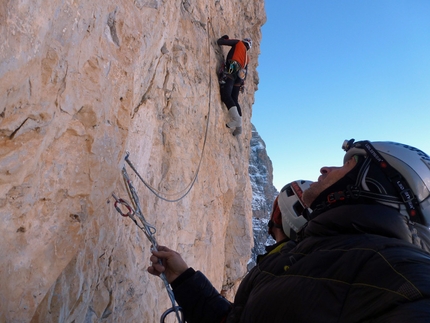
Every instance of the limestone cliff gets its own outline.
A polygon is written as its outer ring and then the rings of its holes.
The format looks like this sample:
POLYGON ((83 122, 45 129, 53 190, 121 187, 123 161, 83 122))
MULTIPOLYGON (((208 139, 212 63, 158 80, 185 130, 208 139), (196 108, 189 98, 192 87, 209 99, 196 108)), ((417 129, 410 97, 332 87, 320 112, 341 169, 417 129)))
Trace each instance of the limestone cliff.
POLYGON ((258 80, 256 70, 262 26, 265 20, 264 0, 175 1, 171 0, 79 0, 19 1, 7 0, 0 3, 0 231, 0 322, 158 322, 161 313, 171 305, 160 279, 147 274, 151 244, 130 219, 119 216, 113 205, 112 193, 129 201, 121 174, 127 150, 141 177, 161 196, 178 202, 166 202, 147 189, 128 168, 138 192, 143 211, 148 221, 156 227, 158 242, 179 251, 190 265, 204 272, 218 289, 231 297, 238 282, 244 274, 252 245, 251 187, 248 173, 251 109, 258 80), (244 117, 244 133, 236 139, 225 126, 229 116, 220 99, 216 71, 226 50, 216 46, 216 39, 225 33, 234 38, 251 37, 254 41, 245 93, 240 96, 244 117), (190 186, 189 194, 180 199, 190 186))

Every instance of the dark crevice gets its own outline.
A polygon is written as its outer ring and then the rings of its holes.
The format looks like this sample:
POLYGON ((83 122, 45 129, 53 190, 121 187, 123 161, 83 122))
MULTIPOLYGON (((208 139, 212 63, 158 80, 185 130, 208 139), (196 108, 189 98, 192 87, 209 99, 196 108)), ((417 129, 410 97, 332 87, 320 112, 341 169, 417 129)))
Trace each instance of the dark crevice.
POLYGON ((116 22, 115 18, 116 14, 116 9, 115 11, 110 13, 108 19, 107 23, 110 29, 111 36, 114 43, 119 47, 120 45, 119 39, 117 35, 116 26, 116 22))
POLYGON ((18 131, 19 131, 29 118, 26 118, 16 130, 14 131, 13 132, 9 137, 10 140, 12 140, 18 131))

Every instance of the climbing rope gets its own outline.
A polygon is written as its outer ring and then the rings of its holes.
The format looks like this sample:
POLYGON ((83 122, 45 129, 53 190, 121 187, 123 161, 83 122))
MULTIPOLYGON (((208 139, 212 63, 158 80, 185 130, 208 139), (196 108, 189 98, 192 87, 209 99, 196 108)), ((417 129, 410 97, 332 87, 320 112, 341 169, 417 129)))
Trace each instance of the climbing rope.
MULTIPOLYGON (((124 165, 122 169, 122 175, 129 195, 134 205, 132 205, 123 199, 118 197, 114 194, 111 195, 115 200, 114 206, 118 213, 125 217, 129 217, 145 235, 152 244, 151 250, 158 251, 158 244, 155 238, 156 228, 145 219, 140 204, 136 189, 135 189, 124 165)), ((168 202, 176 202, 184 198, 190 192, 196 181, 202 162, 207 140, 209 125, 211 109, 212 83, 212 74, 210 62, 211 57, 210 53, 211 51, 209 30, 208 26, 208 32, 209 78, 209 97, 207 121, 201 156, 194 176, 191 182, 184 189, 179 192, 172 194, 163 193, 158 190, 146 182, 139 173, 129 158, 130 154, 127 150, 124 160, 147 188, 159 198, 168 202), (161 195, 169 196, 181 194, 180 198, 172 199, 167 198, 161 195)), ((174 312, 179 323, 185 322, 182 308, 176 304, 175 297, 164 273, 161 273, 160 276, 172 304, 172 307, 166 310, 160 317, 160 322, 163 323, 168 315, 174 312)), ((161 258, 158 263, 162 264, 161 258)), ((208 17, 208 25, 210 21, 208 17)))
MULTIPOLYGON (((206 127, 202 149, 202 151, 198 165, 194 176, 190 183, 185 188, 178 192, 174 193, 170 193, 162 192, 151 185, 141 177, 132 163, 128 158, 129 154, 128 151, 125 157, 125 160, 133 170, 145 186, 155 195, 159 198, 165 201, 170 202, 176 202, 182 199, 190 192, 196 181, 199 173, 203 158, 205 150, 207 140, 209 125, 211 110, 212 83, 211 67, 210 63, 211 59, 211 50, 210 41, 209 28, 207 28, 208 35, 207 39, 209 60, 209 92, 208 113, 207 118, 206 127), (181 196, 175 199, 167 198, 167 196, 176 196, 181 194, 181 196)), ((210 21, 208 17, 208 24, 210 24, 210 21)))
MULTIPOLYGON (((142 212, 137 192, 131 181, 126 169, 124 165, 122 172, 123 178, 126 184, 127 190, 133 202, 133 206, 121 198, 116 197, 115 194, 111 194, 115 200, 114 206, 120 215, 130 218, 145 235, 151 243, 152 247, 152 250, 158 251, 158 244, 155 237, 156 228, 147 221, 146 220, 142 212), (121 206, 128 211, 124 212, 121 206), (137 218, 141 222, 141 226, 138 222, 137 218)), ((181 307, 177 305, 173 292, 164 273, 161 273, 160 275, 172 304, 172 307, 166 310, 162 315, 159 322, 163 323, 168 315, 174 312, 179 323, 183 323, 183 313, 181 307)), ((162 264, 161 258, 158 263, 162 264)))
MULTIPOLYGON (((137 192, 130 178, 124 165, 122 169, 122 173, 126 186, 129 195, 132 200, 133 205, 113 194, 112 195, 115 200, 114 207, 121 216, 129 217, 145 235, 151 243, 153 250, 157 251, 158 245, 155 236, 156 228, 146 220, 142 212, 137 192)), ((163 200, 169 202, 177 202, 186 196, 190 191, 194 185, 196 180, 202 163, 207 139, 210 117, 211 110, 212 80, 210 64, 210 46, 209 27, 208 29, 209 76, 209 96, 208 111, 206 127, 201 156, 194 176, 189 185, 179 192, 172 194, 162 193, 146 182, 139 173, 129 158, 130 153, 126 151, 125 161, 147 188, 158 197, 163 200), (182 194, 178 199, 169 199, 161 195, 175 195, 182 194)), ((174 312, 179 323, 184 323, 184 316, 181 307, 177 305, 173 292, 163 272, 160 275, 172 304, 172 307, 166 310, 160 317, 160 322, 163 323, 168 315, 174 312)), ((163 264, 160 258, 159 263, 163 264)), ((210 24, 209 18, 207 23, 210 24)))

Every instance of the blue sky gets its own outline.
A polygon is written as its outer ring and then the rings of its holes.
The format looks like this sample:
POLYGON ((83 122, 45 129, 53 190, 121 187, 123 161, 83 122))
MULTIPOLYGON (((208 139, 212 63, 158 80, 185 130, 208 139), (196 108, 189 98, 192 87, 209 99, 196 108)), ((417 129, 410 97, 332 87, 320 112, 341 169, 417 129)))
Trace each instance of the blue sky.
POLYGON ((265 5, 267 21, 262 30, 263 35, 257 69, 260 80, 253 107, 252 122, 263 139, 274 168, 274 184, 279 191, 285 183, 298 179, 317 180, 321 166, 341 166, 344 153, 340 147, 345 139, 400 142, 414 146, 430 154, 430 0, 266 0, 265 5))

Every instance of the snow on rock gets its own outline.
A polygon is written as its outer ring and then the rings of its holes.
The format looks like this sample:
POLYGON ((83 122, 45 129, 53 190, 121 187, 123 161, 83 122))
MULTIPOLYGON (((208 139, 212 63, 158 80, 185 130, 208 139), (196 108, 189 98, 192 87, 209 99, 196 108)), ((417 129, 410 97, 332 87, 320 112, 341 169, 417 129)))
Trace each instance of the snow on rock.
POLYGON ((259 135, 254 125, 252 125, 252 136, 250 146, 250 152, 249 175, 251 180, 252 192, 253 231, 254 237, 254 245, 251 258, 248 263, 248 270, 254 266, 257 255, 265 253, 265 246, 275 243, 272 237, 267 234, 267 225, 271 214, 273 202, 278 193, 273 184, 273 170, 272 163, 267 154, 266 146, 263 140, 259 135))

